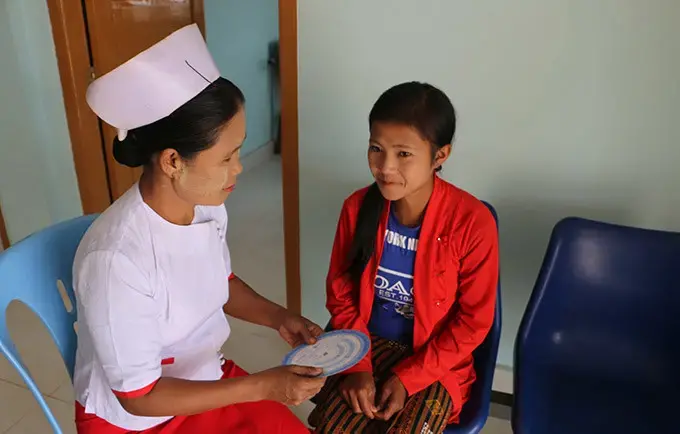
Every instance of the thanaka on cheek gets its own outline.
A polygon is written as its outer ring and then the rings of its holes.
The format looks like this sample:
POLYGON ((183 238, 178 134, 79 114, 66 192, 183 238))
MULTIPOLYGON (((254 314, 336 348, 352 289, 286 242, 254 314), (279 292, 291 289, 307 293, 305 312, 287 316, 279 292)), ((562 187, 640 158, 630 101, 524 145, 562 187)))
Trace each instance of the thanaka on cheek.
POLYGON ((184 167, 181 171, 178 180, 179 186, 187 192, 198 197, 207 197, 221 193, 229 184, 229 172, 227 168, 214 168, 204 173, 197 173, 184 167))

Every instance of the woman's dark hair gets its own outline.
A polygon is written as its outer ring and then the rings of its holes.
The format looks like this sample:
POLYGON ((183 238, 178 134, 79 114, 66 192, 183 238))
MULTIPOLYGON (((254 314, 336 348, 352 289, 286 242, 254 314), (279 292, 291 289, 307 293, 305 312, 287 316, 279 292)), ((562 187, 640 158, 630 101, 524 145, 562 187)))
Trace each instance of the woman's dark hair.
POLYGON ((224 125, 235 116, 245 103, 244 95, 238 87, 225 78, 218 78, 200 93, 168 116, 148 125, 131 130, 123 141, 114 138, 113 149, 113 157, 121 164, 131 167, 147 166, 155 154, 169 148, 176 150, 185 159, 190 160, 198 153, 214 145, 224 125))
MULTIPOLYGON (((452 143, 456 127, 456 116, 454 107, 448 97, 439 89, 429 84, 417 82, 408 82, 394 86, 382 94, 375 103, 369 115, 369 128, 378 123, 394 123, 408 126, 416 130, 422 138, 431 144, 434 161, 437 150, 452 143)), ((374 253, 378 228, 385 204, 385 200, 375 182, 368 189, 358 213, 356 228, 348 259, 349 263, 348 272, 352 281, 358 285, 367 264, 374 253)), ((434 170, 438 171, 442 168, 438 167, 434 170)))

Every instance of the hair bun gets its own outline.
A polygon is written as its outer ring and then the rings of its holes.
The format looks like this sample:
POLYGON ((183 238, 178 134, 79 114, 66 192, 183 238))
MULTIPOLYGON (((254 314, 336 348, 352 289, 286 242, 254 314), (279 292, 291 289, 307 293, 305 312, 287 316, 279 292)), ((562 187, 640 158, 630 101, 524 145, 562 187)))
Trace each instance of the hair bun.
POLYGON ((113 144, 113 156, 116 161, 121 164, 133 168, 142 166, 147 164, 149 157, 144 150, 140 143, 136 139, 134 133, 128 133, 127 137, 122 142, 116 137, 113 144))

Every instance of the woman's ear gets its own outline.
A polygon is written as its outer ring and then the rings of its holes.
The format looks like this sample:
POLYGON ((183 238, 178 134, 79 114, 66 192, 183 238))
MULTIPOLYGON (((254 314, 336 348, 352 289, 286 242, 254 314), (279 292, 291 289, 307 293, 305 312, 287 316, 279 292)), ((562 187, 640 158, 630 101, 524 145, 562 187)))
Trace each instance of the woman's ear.
POLYGON ((158 164, 162 172, 167 176, 172 179, 178 177, 184 169, 184 161, 177 151, 171 148, 167 148, 160 152, 158 156, 158 164))
POLYGON ((435 155, 434 166, 436 168, 440 167, 446 162, 450 155, 452 150, 452 144, 448 144, 438 149, 435 155))

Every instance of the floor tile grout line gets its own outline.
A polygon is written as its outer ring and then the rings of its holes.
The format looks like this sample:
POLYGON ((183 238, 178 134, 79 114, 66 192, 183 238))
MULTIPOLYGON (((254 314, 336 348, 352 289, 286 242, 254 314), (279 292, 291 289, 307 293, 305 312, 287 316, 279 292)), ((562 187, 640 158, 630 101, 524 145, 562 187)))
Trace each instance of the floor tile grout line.
POLYGON ((19 424, 28 414, 27 412, 25 415, 24 415, 17 421, 8 428, 3 434, 9 434, 11 430, 19 424))
MULTIPOLYGON (((28 415, 32 413, 30 409, 25 411, 17 421, 11 425, 5 430, 3 434, 8 434, 15 427, 25 419, 28 415)), ((4 382, 4 383, 16 386, 21 387, 24 389, 28 390, 27 388, 2 379, 0 379, 0 381, 4 382)), ((31 393, 31 399, 34 399, 33 395, 31 393)))
MULTIPOLYGON (((11 425, 4 431, 0 434, 8 434, 26 418, 34 413, 33 411, 27 410, 16 422, 11 425)), ((35 401, 35 398, 30 390, 25 384, 17 384, 4 378, 0 378, 0 383, 9 384, 7 385, 15 386, 28 391, 31 393, 31 399, 35 401)), ((41 392, 42 398, 49 398, 65 404, 71 404, 71 401, 65 401, 61 399, 54 396, 45 394, 46 393, 41 392)), ((39 406, 39 413, 42 417, 46 417, 44 413, 39 406)), ((55 393, 62 386, 60 386, 52 393, 55 393)))
MULTIPOLYGON (((56 396, 55 395, 62 385, 60 385, 51 393, 40 392, 43 397, 53 399, 63 403, 70 404, 72 400, 68 400, 68 401, 56 396)), ((26 383, 19 384, 12 381, 4 378, 0 378, 0 383, 2 383, 18 387, 27 391, 31 392, 31 396, 33 396, 31 390, 24 384, 26 383)), ((6 434, 4 433, 0 433, 1 434, 6 434)))
POLYGON ((53 399, 62 403, 69 404, 71 404, 75 402, 75 400, 72 400, 74 401, 68 400, 69 401, 60 398, 53 395, 42 395, 48 398, 53 399))
POLYGON ((20 387, 24 389, 28 390, 28 387, 24 384, 26 383, 18 383, 8 379, 4 378, 0 378, 0 382, 11 385, 20 387))

